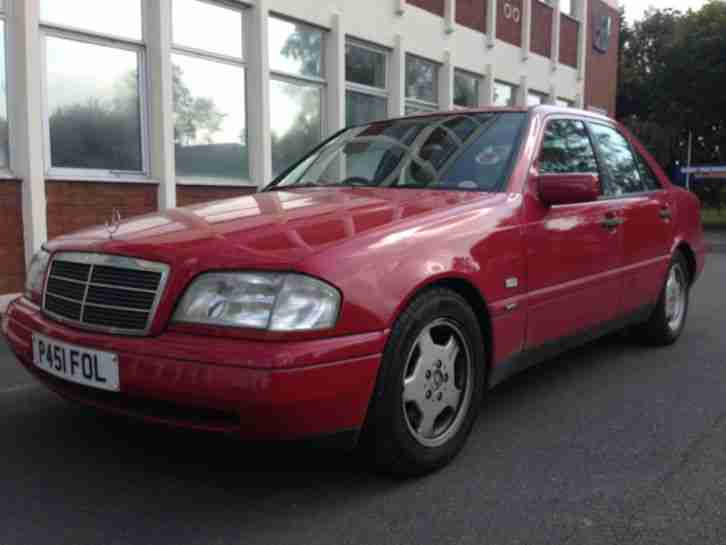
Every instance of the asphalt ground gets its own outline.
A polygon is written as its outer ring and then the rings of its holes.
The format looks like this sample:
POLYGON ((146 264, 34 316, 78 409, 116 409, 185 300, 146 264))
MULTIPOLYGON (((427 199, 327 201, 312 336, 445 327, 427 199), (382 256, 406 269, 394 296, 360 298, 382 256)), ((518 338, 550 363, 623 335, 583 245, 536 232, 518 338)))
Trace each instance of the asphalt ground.
POLYGON ((70 405, 35 384, 0 344, 0 545, 223 544, 552 544, 723 544, 726 537, 726 252, 710 255, 704 275, 694 289, 687 329, 676 347, 650 349, 623 335, 614 335, 539 366, 502 385, 488 396, 466 448, 451 466, 429 477, 400 482, 371 473, 355 456, 306 444, 255 444, 214 436, 148 426, 101 416, 70 405))

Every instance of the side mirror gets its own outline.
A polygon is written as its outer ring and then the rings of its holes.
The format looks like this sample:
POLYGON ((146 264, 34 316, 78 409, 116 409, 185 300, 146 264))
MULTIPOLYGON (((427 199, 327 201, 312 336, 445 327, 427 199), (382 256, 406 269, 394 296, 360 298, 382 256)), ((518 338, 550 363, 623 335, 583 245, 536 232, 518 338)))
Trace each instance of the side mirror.
POLYGON ((601 193, 600 182, 598 174, 584 173, 586 174, 541 174, 534 178, 539 196, 543 203, 548 206, 583 203, 596 201, 601 193))

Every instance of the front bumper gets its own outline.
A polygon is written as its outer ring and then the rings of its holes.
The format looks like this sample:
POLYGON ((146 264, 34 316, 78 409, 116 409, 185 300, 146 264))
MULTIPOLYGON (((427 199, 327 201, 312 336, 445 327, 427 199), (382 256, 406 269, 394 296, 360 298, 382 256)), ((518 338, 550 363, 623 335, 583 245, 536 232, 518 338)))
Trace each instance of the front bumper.
POLYGON ((132 338, 92 333, 67 327, 45 318, 38 308, 25 298, 11 303, 3 320, 2 328, 18 360, 46 386, 66 398, 108 411, 175 426, 237 434, 248 439, 292 439, 361 429, 374 386, 386 337, 385 332, 300 342, 262 342, 196 336, 169 332, 155 338, 132 338), (39 333, 66 343, 116 353, 119 357, 121 393, 108 393, 69 383, 51 376, 34 366, 32 360, 32 333, 39 333))

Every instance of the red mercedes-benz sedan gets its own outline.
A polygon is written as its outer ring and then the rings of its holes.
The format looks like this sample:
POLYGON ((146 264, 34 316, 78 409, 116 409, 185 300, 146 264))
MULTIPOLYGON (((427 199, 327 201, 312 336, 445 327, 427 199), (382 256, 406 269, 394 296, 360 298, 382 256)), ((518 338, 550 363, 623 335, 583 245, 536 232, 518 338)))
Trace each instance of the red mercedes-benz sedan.
POLYGON ((704 243, 697 198, 671 184, 654 160, 626 130, 607 118, 586 112, 545 106, 529 110, 495 109, 434 114, 373 123, 346 129, 325 142, 258 194, 140 217, 52 240, 32 261, 25 296, 11 304, 1 326, 20 362, 48 387, 68 399, 100 409, 179 426, 232 433, 255 439, 288 439, 348 432, 351 438, 370 447, 371 458, 385 470, 407 474, 428 472, 450 461, 464 445, 486 390, 524 367, 616 329, 632 326, 643 339, 662 346, 676 341, 685 327, 690 288, 704 266, 704 243))

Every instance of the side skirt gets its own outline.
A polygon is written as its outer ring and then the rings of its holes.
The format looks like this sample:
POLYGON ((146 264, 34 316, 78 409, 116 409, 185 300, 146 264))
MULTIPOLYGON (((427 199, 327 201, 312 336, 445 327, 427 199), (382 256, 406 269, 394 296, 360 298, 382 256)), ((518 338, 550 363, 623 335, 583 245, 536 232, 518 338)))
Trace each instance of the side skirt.
POLYGON ((655 305, 648 305, 626 316, 604 323, 571 336, 552 341, 540 346, 526 350, 495 366, 490 374, 489 385, 490 389, 519 373, 531 367, 553 358, 575 348, 582 346, 609 334, 623 329, 629 326, 640 324, 648 320, 655 308, 655 305))

